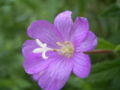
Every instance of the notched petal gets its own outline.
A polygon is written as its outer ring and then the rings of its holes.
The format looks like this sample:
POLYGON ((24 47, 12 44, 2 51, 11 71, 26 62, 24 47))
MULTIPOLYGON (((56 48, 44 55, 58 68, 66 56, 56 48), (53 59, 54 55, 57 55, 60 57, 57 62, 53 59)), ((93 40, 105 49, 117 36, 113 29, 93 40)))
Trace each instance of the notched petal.
POLYGON ((76 50, 77 52, 82 51, 80 52, 90 51, 96 48, 97 44, 97 39, 96 35, 92 32, 88 32, 88 33, 85 39, 77 46, 76 45, 76 50))
POLYGON ((89 30, 89 24, 87 18, 79 17, 77 17, 74 24, 73 25, 72 29, 70 35, 71 33, 71 41, 75 43, 76 44, 77 44, 81 43, 82 39, 83 41, 86 36, 89 30))
POLYGON ((70 38, 70 33, 73 23, 71 15, 73 13, 70 11, 65 11, 57 15, 54 22, 55 26, 56 26, 64 39, 67 40, 70 38))

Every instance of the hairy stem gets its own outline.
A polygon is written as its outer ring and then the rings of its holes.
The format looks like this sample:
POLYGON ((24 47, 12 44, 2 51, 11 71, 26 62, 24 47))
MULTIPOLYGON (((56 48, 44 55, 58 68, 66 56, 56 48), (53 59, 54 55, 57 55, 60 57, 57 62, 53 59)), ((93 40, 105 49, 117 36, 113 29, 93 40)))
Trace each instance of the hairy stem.
POLYGON ((90 54, 102 54, 109 53, 113 53, 113 51, 111 50, 107 50, 97 49, 99 50, 95 50, 86 52, 83 53, 90 54))

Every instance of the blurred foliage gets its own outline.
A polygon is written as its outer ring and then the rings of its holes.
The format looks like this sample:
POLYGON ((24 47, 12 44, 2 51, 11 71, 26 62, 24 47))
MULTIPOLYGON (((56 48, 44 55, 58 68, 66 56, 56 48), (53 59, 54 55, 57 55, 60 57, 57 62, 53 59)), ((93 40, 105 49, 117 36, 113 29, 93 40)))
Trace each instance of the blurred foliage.
POLYGON ((65 10, 69 10, 73 11, 73 18, 74 20, 76 16, 88 17, 90 23, 90 27, 93 32, 95 32, 98 37, 99 42, 98 43, 98 49, 109 49, 115 51, 115 53, 111 54, 91 55, 92 61, 92 70, 91 74, 88 78, 84 79, 80 79, 73 75, 72 75, 70 79, 63 89, 64 90, 116 90, 120 90, 120 0, 0 0, 0 90, 40 90, 36 82, 32 80, 30 76, 25 73, 23 67, 22 68, 23 57, 21 54, 21 49, 23 42, 27 39, 29 39, 26 34, 26 30, 29 24, 34 21, 40 19, 45 19, 50 21, 53 22, 54 18, 58 13, 63 11, 65 10))

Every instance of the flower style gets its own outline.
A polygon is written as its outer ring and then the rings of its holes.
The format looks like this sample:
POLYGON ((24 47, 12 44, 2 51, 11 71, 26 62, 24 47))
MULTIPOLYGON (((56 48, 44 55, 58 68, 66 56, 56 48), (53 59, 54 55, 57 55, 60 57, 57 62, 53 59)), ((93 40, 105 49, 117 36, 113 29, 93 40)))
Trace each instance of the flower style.
POLYGON ((74 23, 73 22, 71 16, 72 12, 70 11, 65 11, 61 13, 55 18, 54 24, 52 24, 47 21, 43 20, 39 20, 32 23, 28 28, 27 33, 33 40, 27 40, 24 44, 22 50, 22 51, 24 58, 24 63, 23 65, 25 70, 28 74, 32 75, 33 79, 37 81, 40 87, 44 90, 59 90, 62 88, 69 78, 70 74, 73 72, 76 76, 80 78, 84 78, 88 76, 90 72, 91 64, 89 56, 83 52, 94 50, 93 49, 96 47, 97 43, 97 39, 93 32, 90 31, 89 24, 87 19, 82 17, 77 17, 74 23))

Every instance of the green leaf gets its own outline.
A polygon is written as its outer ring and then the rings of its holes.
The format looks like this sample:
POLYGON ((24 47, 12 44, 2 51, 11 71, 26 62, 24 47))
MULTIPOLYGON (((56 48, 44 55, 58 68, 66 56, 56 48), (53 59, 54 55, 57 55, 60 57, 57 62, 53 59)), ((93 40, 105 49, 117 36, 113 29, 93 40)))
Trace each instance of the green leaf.
POLYGON ((93 64, 92 68, 92 72, 90 73, 94 74, 97 73, 108 70, 109 69, 117 67, 120 67, 120 60, 118 59, 114 59, 116 60, 108 60, 94 64, 93 64))
POLYGON ((97 49, 104 49, 113 50, 115 47, 115 45, 114 45, 106 40, 105 40, 101 38, 98 39, 98 44, 97 49))
POLYGON ((115 48, 115 52, 120 52, 120 45, 117 45, 115 48))
POLYGON ((114 50, 115 53, 119 56, 120 56, 120 45, 117 45, 114 50))
POLYGON ((91 74, 87 80, 88 82, 93 84, 94 82, 94 84, 96 83, 100 83, 103 82, 101 83, 106 82, 113 79, 117 74, 118 76, 118 72, 120 76, 119 70, 120 72, 120 67, 115 67, 117 68, 111 68, 105 71, 100 72, 93 74, 91 74))
POLYGON ((20 88, 23 89, 24 89, 31 86, 31 85, 27 80, 20 78, 16 78, 12 79, 1 79, 0 82, 0 87, 8 87, 12 89, 12 90, 16 88, 19 90, 20 88))
POLYGON ((99 63, 95 64, 92 66, 92 70, 91 74, 87 80, 86 78, 87 81, 91 83, 95 83, 100 82, 98 83, 103 82, 105 82, 109 80, 114 78, 116 75, 120 74, 119 70, 120 72, 120 60, 118 59, 116 59, 111 61, 109 60, 99 63))
POLYGON ((119 18, 120 14, 120 6, 118 4, 115 4, 111 5, 103 11, 101 15, 104 16, 118 16, 119 18))

